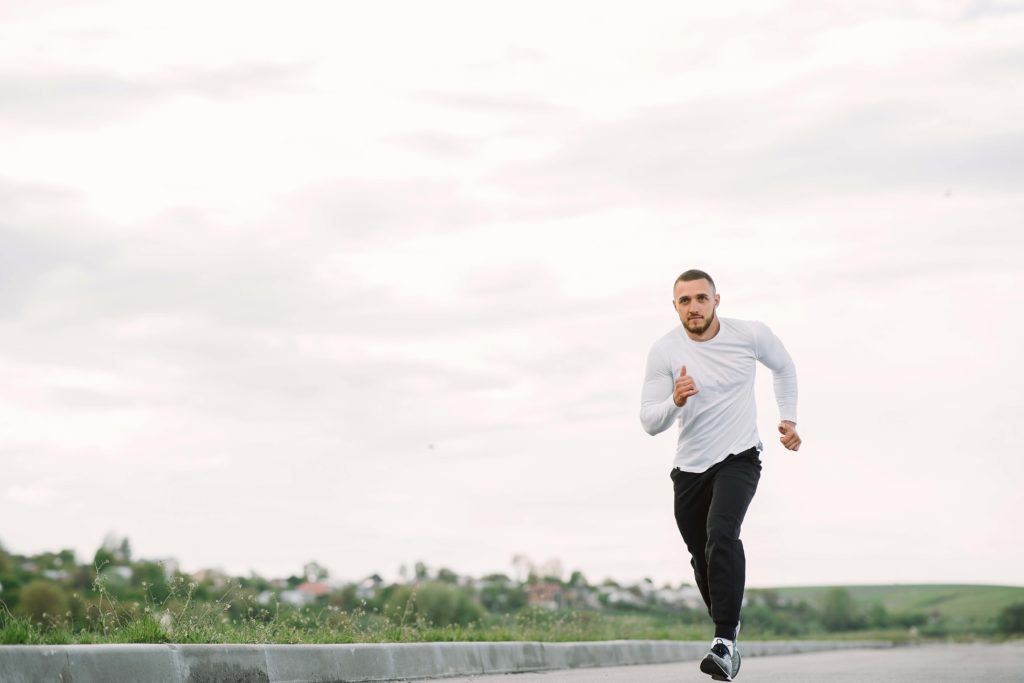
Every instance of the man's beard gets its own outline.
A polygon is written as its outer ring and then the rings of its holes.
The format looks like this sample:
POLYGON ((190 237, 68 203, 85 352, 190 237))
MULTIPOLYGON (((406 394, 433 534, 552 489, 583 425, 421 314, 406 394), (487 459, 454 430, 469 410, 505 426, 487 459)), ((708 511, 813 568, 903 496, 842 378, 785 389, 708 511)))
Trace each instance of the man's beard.
POLYGON ((690 326, 696 322, 688 319, 685 326, 688 331, 699 336, 702 335, 710 329, 715 320, 715 311, 713 310, 709 318, 706 318, 706 321, 704 325, 700 327, 694 327, 690 326))

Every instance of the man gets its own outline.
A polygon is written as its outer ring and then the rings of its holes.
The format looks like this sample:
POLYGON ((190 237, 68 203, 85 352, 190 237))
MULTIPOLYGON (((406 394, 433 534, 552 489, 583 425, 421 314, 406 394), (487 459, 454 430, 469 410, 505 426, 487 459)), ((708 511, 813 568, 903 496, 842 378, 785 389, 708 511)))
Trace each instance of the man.
POLYGON ((754 387, 756 360, 773 370, 775 395, 781 418, 778 428, 781 442, 788 450, 798 451, 801 441, 796 431, 797 388, 795 366, 779 339, 762 323, 717 317, 720 298, 712 278, 701 270, 687 270, 675 281, 673 304, 682 324, 658 340, 649 351, 641 401, 641 421, 645 430, 654 436, 677 422, 679 431, 673 471, 674 509, 677 525, 689 552, 696 582, 715 626, 715 638, 699 668, 717 680, 731 681, 741 668, 737 641, 745 579, 745 557, 739 536, 741 525, 760 478, 762 445, 757 432, 754 387))

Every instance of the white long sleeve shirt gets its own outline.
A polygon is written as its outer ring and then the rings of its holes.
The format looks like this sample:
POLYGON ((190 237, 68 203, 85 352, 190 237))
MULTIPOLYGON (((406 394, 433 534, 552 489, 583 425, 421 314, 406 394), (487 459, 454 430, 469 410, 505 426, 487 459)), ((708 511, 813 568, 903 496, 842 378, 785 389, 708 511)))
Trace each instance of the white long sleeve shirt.
POLYGON ((649 352, 642 391, 640 418, 645 431, 653 435, 664 431, 676 422, 679 430, 674 466, 686 472, 702 472, 729 456, 756 446, 760 451, 763 447, 758 434, 754 391, 756 360, 773 371, 774 389, 781 420, 797 421, 797 386, 795 365, 780 340, 763 323, 719 317, 721 328, 714 338, 700 342, 691 340, 680 324, 654 344, 649 352), (676 406, 673 399, 675 381, 685 364, 688 375, 692 376, 699 393, 689 397, 683 407, 676 406))

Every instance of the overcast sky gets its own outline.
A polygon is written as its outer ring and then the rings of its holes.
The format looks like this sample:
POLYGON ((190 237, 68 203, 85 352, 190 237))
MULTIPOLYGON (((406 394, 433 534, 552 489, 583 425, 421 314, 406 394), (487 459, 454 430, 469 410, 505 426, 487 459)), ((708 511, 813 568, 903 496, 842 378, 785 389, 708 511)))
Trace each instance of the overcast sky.
POLYGON ((770 371, 758 370, 759 426, 766 445, 762 480, 743 529, 750 586, 894 582, 1024 583, 1024 548, 1021 544, 1024 309, 1024 3, 1005 1, 703 3, 657 2, 56 2, 3 0, 0 20, 0 543, 20 554, 71 547, 87 562, 108 531, 129 536, 138 557, 176 557, 184 568, 286 576, 315 559, 340 578, 396 574, 418 560, 472 574, 511 570, 513 554, 560 562, 592 579, 693 581, 672 514, 673 430, 652 438, 639 427, 639 394, 647 350, 678 321, 670 305, 672 281, 685 268, 704 268, 716 278, 723 316, 765 321, 798 364, 801 451, 791 454, 778 444, 770 371))

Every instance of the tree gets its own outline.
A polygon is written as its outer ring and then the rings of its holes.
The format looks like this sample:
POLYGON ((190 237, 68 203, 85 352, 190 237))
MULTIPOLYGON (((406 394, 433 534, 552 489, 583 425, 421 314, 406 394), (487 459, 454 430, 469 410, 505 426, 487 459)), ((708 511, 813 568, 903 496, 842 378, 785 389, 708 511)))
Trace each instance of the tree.
POLYGON ((113 553, 101 546, 96 552, 94 556, 93 563, 94 567, 101 570, 104 567, 113 565, 115 561, 113 553))
POLYGON ((314 561, 311 561, 304 565, 303 573, 307 581, 311 583, 321 581, 327 578, 329 574, 328 570, 314 561))
POLYGON ((515 554, 512 559, 512 563, 517 581, 521 584, 529 580, 529 577, 535 573, 534 565, 526 555, 522 554, 515 554))
POLYGON ((868 627, 879 629, 888 627, 890 623, 890 619, 887 611, 883 604, 877 603, 870 608, 866 616, 868 627))
POLYGON ((122 564, 130 564, 132 559, 132 553, 129 538, 123 538, 117 551, 115 551, 115 556, 122 564))
POLYGON ((0 576, 8 575, 12 568, 12 564, 10 556, 4 549, 2 544, 0 544, 0 576))
POLYGON ((68 609, 68 597, 60 586, 49 581, 41 580, 33 580, 21 589, 18 609, 21 615, 28 617, 34 622, 42 622, 62 618, 68 609))
POLYGON ((837 587, 829 590, 825 595, 822 613, 822 624, 828 631, 838 631, 856 629, 860 624, 853 600, 848 591, 844 588, 837 587))
POLYGON ((515 611, 525 606, 528 601, 528 594, 518 584, 510 586, 507 577, 499 575, 502 580, 493 580, 485 582, 481 589, 479 598, 482 604, 490 611, 506 613, 515 611))
POLYGON ((437 571, 437 580, 443 583, 450 584, 457 584, 459 578, 457 573, 450 569, 442 567, 437 571))
POLYGON ((414 589, 408 586, 397 586, 387 600, 386 609, 393 619, 404 622, 416 617, 423 617, 434 626, 446 626, 456 624, 464 626, 481 619, 484 613, 481 607, 466 590, 436 581, 422 584, 414 589))
POLYGON ((330 595, 329 600, 330 605, 346 611, 351 611, 355 609, 360 605, 356 584, 347 584, 341 590, 330 595))
POLYGON ((127 565, 131 563, 132 555, 131 546, 127 537, 122 538, 117 536, 114 532, 109 532, 105 536, 100 548, 97 551, 94 557, 94 564, 101 567, 105 564, 118 565, 127 565))
POLYGON ((166 575, 163 566, 156 562, 143 561, 133 564, 130 583, 134 587, 144 589, 143 593, 148 595, 155 603, 163 603, 170 594, 170 588, 167 583, 166 575))

